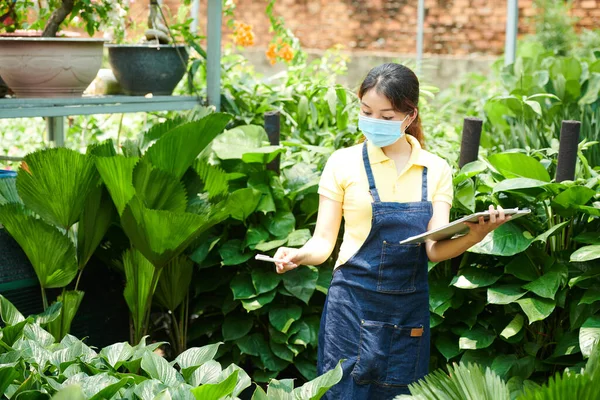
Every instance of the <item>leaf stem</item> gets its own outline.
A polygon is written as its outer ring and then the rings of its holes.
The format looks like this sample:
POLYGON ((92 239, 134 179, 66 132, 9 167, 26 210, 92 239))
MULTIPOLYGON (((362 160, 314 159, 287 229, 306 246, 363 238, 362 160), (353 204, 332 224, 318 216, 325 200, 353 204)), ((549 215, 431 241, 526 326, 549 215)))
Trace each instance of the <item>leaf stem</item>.
POLYGON ((44 287, 42 285, 41 287, 41 291, 43 306, 44 312, 48 307, 48 303, 47 298, 44 287))

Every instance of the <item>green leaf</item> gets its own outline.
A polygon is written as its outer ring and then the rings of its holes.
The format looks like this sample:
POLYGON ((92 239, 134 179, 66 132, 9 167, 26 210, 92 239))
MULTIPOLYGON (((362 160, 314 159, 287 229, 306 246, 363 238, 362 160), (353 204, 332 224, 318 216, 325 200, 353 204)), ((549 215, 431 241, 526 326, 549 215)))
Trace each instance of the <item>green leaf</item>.
POLYGON ((299 229, 301 230, 296 230, 292 232, 288 235, 287 241, 287 245, 291 247, 299 247, 304 245, 312 236, 309 229, 299 229))
POLYGON ((564 333, 559 339, 551 358, 555 358, 575 354, 581 352, 579 345, 579 336, 577 332, 570 331, 564 333))
POLYGON ((247 373, 243 369, 238 366, 234 364, 230 364, 227 368, 222 371, 223 376, 230 376, 235 370, 238 373, 237 382, 231 396, 235 398, 235 397, 239 396, 242 391, 247 388, 251 385, 251 380, 247 373))
POLYGON ((287 239, 275 240, 271 241, 257 244, 255 247, 255 250, 266 252, 280 247, 286 244, 288 239, 286 238, 287 239))
POLYGON ((189 259, 187 255, 180 255, 171 260, 162 270, 154 296, 158 303, 169 311, 174 312, 184 300, 188 294, 190 284, 192 280, 193 266, 193 262, 189 259))
POLYGON ((337 384, 342 379, 343 371, 341 366, 342 362, 341 360, 335 368, 316 378, 306 383, 299 388, 294 389, 294 394, 295 398, 303 399, 318 400, 333 386, 337 384))
POLYGON ((274 327, 283 333, 287 333, 292 324, 296 321, 299 320, 302 314, 302 308, 297 305, 291 305, 287 306, 277 307, 272 308, 269 312, 269 320, 274 327))
POLYGON ((159 380, 166 385, 171 386, 177 382, 175 369, 169 365, 169 364, 164 358, 153 352, 146 352, 142 358, 141 367, 151 378, 159 380))
POLYGON ((473 327, 473 329, 463 332, 459 340, 459 348, 464 349, 471 350, 487 348, 494 342, 495 338, 495 334, 479 326, 473 327))
POLYGON ((294 229, 296 221, 294 216, 292 212, 286 211, 277 211, 274 215, 268 222, 267 228, 270 233, 277 238, 287 238, 288 236, 294 229))
POLYGON ((8 364, 0 364, 0 393, 4 394, 9 385, 11 385, 16 378, 20 375, 19 371, 15 367, 17 363, 12 363, 8 364))
POLYGON ((230 284, 231 289, 235 300, 242 299, 247 299, 251 298, 256 297, 257 293, 255 291, 250 274, 246 273, 240 273, 233 278, 230 284))
MULTIPOLYGON (((45 311, 40 314, 34 316, 35 322, 41 325, 45 325, 57 319, 60 315, 62 310, 63 304, 60 302, 55 302, 48 307, 45 311)), ((1 295, 0 298, 1 300, 1 295)))
POLYGON ((522 280, 527 281, 533 281, 539 278, 538 268, 534 265, 530 257, 525 253, 521 253, 514 258, 506 265, 504 271, 506 274, 510 274, 522 280))
POLYGON ((475 208, 475 189, 474 182, 470 180, 466 180, 458 184, 456 191, 456 199, 467 209, 473 212, 475 208))
POLYGON ((263 336, 259 333, 254 333, 254 334, 246 336, 237 341, 236 344, 240 350, 243 354, 247 354, 253 356, 259 356, 268 349, 268 345, 263 336))
POLYGON ((291 337, 290 335, 289 342, 292 344, 300 345, 306 347, 309 345, 316 347, 318 339, 319 323, 319 318, 314 316, 306 318, 296 321, 293 325, 290 331, 291 337))
POLYGON ((566 281, 567 275, 566 267, 564 268, 553 267, 552 269, 536 280, 523 286, 523 288, 528 290, 536 294, 541 297, 548 298, 554 300, 556 294, 561 284, 566 281))
POLYGON ((133 173, 135 166, 139 160, 138 158, 128 158, 119 155, 112 157, 100 157, 95 159, 95 164, 99 172, 101 177, 107 188, 120 216, 123 212, 125 207, 135 194, 135 189, 133 185, 133 173))
POLYGON ((289 292, 307 304, 314 293, 319 275, 317 268, 308 266, 301 266, 282 275, 284 286, 289 292))
POLYGON ((252 188, 246 188, 237 190, 230 194, 227 200, 226 208, 230 214, 232 218, 243 221, 255 211, 258 205, 262 195, 262 193, 252 188))
POLYGON ((219 254, 222 259, 222 264, 226 266, 239 265, 244 263, 252 257, 252 253, 244 253, 242 246, 242 241, 238 239, 234 239, 227 242, 221 245, 218 250, 219 254))
POLYGON ((583 296, 579 302, 579 304, 592 304, 597 301, 600 301, 600 285, 593 285, 585 290, 583 296))
POLYGON ((546 243, 548 239, 549 238, 560 232, 564 227, 570 223, 570 221, 565 221, 561 223, 556 225, 549 229, 545 232, 539 235, 533 240, 534 242, 539 241, 543 243, 546 243))
POLYGON ((256 125, 245 125, 226 131, 213 141, 212 148, 218 158, 223 160, 234 159, 242 159, 243 155, 246 153, 262 147, 263 143, 268 142, 268 137, 263 127, 256 125))
POLYGON ((274 290, 273 291, 259 295, 255 297, 247 299, 241 299, 242 306, 249 312, 259 309, 273 301, 277 292, 278 291, 274 290))
POLYGON ((7 325, 15 325, 25 320, 24 316, 20 313, 14 305, 4 296, 0 295, 0 316, 3 322, 7 325))
POLYGON ((258 268, 253 268, 251 272, 252 282, 257 294, 265 293, 275 289, 281 281, 282 279, 281 275, 276 273, 275 268, 270 268, 256 267, 258 268))
POLYGON ((222 382, 210 384, 204 384, 198 387, 191 390, 196 399, 205 400, 218 400, 222 398, 231 394, 235 389, 238 377, 238 371, 236 370, 231 373, 228 378, 222 381, 222 382))
POLYGON ((460 184, 459 183, 479 174, 487 169, 487 165, 481 161, 477 160, 472 162, 471 162, 464 165, 459 172, 454 178, 453 181, 454 185, 460 184))
POLYGON ((202 119, 177 126, 166 133, 149 148, 144 155, 143 160, 149 161, 153 166, 158 168, 175 176, 177 180, 181 179, 185 172, 192 164, 197 157, 223 130, 232 117, 230 115, 222 113, 214 113, 206 116, 202 119))
POLYGON ((109 194, 104 185, 100 185, 90 191, 85 202, 81 217, 79 221, 77 232, 77 255, 79 268, 82 269, 87 263, 93 254, 111 225, 117 214, 109 194))
POLYGON ((245 152, 242 156, 242 160, 246 163, 252 163, 267 164, 271 162, 276 159, 279 154, 285 153, 285 148, 278 146, 266 146, 259 148, 253 149, 250 151, 245 152))
POLYGON ((124 296, 132 317, 134 327, 136 332, 143 332, 145 325, 148 312, 151 306, 151 299, 156 289, 158 273, 152 263, 148 260, 138 251, 134 248, 127 250, 123 256, 123 264, 125 272, 126 284, 124 291, 124 296))
POLYGON ((47 221, 66 230, 79 220, 88 194, 99 183, 99 176, 91 156, 83 155, 76 151, 61 147, 37 151, 26 156, 24 161, 27 165, 27 169, 21 168, 18 172, 16 185, 20 196, 26 206, 47 221))
POLYGON ((446 359, 448 361, 453 358, 460 354, 462 351, 459 346, 458 340, 454 337, 452 337, 446 334, 442 334, 437 338, 435 342, 435 346, 446 359))
POLYGON ((509 222, 500 226, 490 233, 480 242, 468 250, 469 252, 483 254, 502 256, 510 256, 522 252, 528 248, 532 241, 532 239, 527 238, 522 230, 516 225, 513 223, 509 222))
POLYGON ((294 360, 294 352, 287 346, 289 345, 277 343, 271 340, 270 343, 270 347, 273 353, 279 358, 288 362, 293 362, 294 360))
MULTIPOLYGON (((494 166, 494 168, 507 178, 526 178, 546 182, 550 182, 551 178, 548 172, 541 163, 534 158, 521 153, 501 153, 499 154, 493 154, 488 157, 489 162, 494 166)), ((537 106, 539 107, 539 103, 536 102, 537 106)))
POLYGON ((460 270, 460 275, 453 278, 450 285, 463 289, 472 289, 491 285, 498 281, 502 275, 501 271, 493 269, 487 269, 472 267, 467 267, 460 270))
POLYGON ((132 356, 134 352, 133 347, 126 342, 121 342, 108 346, 104 348, 100 351, 100 356, 104 358, 108 363, 113 368, 117 369, 126 361, 132 356))
POLYGON ((596 72, 592 72, 588 80, 587 89, 584 95, 579 99, 578 104, 581 106, 589 104, 592 104, 596 102, 600 96, 600 73, 596 72))
POLYGON ((57 297, 57 301, 62 303, 62 310, 59 317, 48 324, 48 328, 57 341, 59 341, 70 332, 72 322, 78 310, 85 293, 81 291, 66 291, 57 297))
POLYGON ((517 356, 513 354, 508 355, 500 355, 495 357, 490 368, 502 379, 506 379, 509 374, 509 372, 514 364, 517 360, 517 356))
POLYGON ((308 99, 306 96, 302 95, 299 100, 298 103, 298 122, 299 124, 303 124, 306 120, 308 115, 309 108, 308 103, 309 105, 308 99))
POLYGON ((146 208, 158 210, 167 210, 175 212, 185 212, 188 202, 187 193, 183 183, 172 174, 161 170, 150 165, 146 160, 142 159, 136 166, 133 172, 133 184, 137 195, 146 208))
POLYGON ((52 398, 52 400, 83 400, 86 398, 80 386, 76 384, 70 385, 62 389, 55 394, 52 398))
POLYGON ((559 194, 554 198, 552 202, 552 206, 560 210, 565 210, 573 208, 575 206, 586 205, 590 199, 592 199, 597 192, 585 186, 574 186, 568 188, 559 194))
POLYGON ((503 338, 508 339, 514 336, 520 332, 523 327, 524 321, 524 317, 520 314, 516 314, 509 324, 504 328, 500 334, 503 338))
POLYGON ((592 260, 600 258, 600 245, 591 245, 585 246, 580 248, 571 254, 570 259, 571 262, 583 262, 592 260))
POLYGON ((60 232, 54 227, 39 219, 27 214, 22 205, 13 203, 0 206, 0 221, 11 235, 16 240, 27 256, 35 271, 42 288, 57 288, 67 286, 76 275, 78 270, 73 242, 65 235, 60 232))
POLYGON ((192 348, 185 351, 176 358, 174 362, 180 366, 183 377, 187 380, 194 371, 201 366, 206 363, 213 360, 222 342, 208 345, 198 348, 192 348))
POLYGON ((251 330, 253 326, 254 322, 254 317, 249 314, 230 314, 225 317, 222 328, 223 339, 226 341, 231 341, 236 340, 247 335, 251 330))
POLYGON ((229 194, 229 188, 227 174, 224 170, 216 166, 208 164, 205 160, 199 159, 193 165, 194 169, 204 184, 204 190, 209 193, 209 198, 212 199, 219 196, 223 196, 229 194))
POLYGON ((523 311, 527 316, 530 324, 536 321, 544 320, 546 318, 554 311, 556 305, 555 301, 549 299, 541 298, 529 297, 527 298, 522 298, 516 301, 521 307, 523 311))
POLYGON ((16 182, 16 177, 5 177, 0 179, 0 205, 11 203, 22 203, 21 199, 20 199, 17 191, 16 182))
POLYGON ((590 357, 592 351, 600 342, 600 315, 596 315, 588 318, 583 324, 579 332, 579 345, 582 353, 584 357, 590 357))
MULTIPOLYGON (((190 384, 195 387, 204 384, 213 383, 217 383, 222 375, 223 374, 221 366, 217 361, 211 360, 198 367, 193 368, 193 372, 190 376, 188 380, 190 384)), ((192 371, 192 368, 188 369, 192 371)))
POLYGON ((511 179, 507 179, 495 185, 493 189, 493 194, 509 191, 518 191, 524 189, 530 189, 534 188, 541 189, 551 184, 548 182, 534 179, 524 178, 513 178, 511 179))
POLYGON ((526 291, 522 290, 519 284, 509 284, 507 285, 500 285, 488 288, 487 291, 487 300, 489 304, 496 304, 505 305, 514 302, 526 294, 526 291))
POLYGON ((266 241, 269 237, 269 233, 265 228, 258 226, 250 226, 246 232, 246 236, 244 242, 244 247, 248 247, 253 250, 257 244, 266 241))

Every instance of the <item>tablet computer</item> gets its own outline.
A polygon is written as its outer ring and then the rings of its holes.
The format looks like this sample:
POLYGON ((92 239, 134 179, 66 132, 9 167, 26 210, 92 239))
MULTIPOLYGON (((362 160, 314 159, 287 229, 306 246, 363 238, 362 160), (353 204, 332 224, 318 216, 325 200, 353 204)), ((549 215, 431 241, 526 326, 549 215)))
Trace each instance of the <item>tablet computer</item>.
MULTIPOLYGON (((486 221, 489 220, 490 215, 489 210, 472 214, 459 219, 439 228, 414 236, 408 238, 400 242, 400 244, 422 243, 429 239, 430 240, 438 241, 451 238, 457 235, 462 235, 468 233, 469 227, 463 224, 466 222, 478 222, 480 216, 483 216, 486 221)), ((528 214, 532 211, 528 209, 522 209, 514 208, 512 209, 505 209, 504 212, 506 216, 511 216, 511 220, 512 220, 528 214)))

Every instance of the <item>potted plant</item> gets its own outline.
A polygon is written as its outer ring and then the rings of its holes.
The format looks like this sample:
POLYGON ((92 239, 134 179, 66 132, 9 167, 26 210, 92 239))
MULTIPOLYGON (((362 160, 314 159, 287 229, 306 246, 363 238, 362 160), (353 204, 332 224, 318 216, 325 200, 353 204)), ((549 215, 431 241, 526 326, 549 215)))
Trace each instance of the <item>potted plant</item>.
POLYGON ((101 65, 102 59, 104 39, 91 38, 98 29, 115 24, 115 20, 122 17, 128 0, 117 0, 92 2, 80 0, 46 0, 46 8, 33 2, 22 0, 8 0, 0 8, 0 30, 4 31, 0 38, 0 75, 12 91, 19 97, 79 97, 95 77, 101 65), (65 24, 77 27, 84 27, 90 38, 79 38, 58 31, 65 24))
POLYGON ((174 89, 183 76, 187 68, 188 52, 185 44, 175 44, 174 38, 157 0, 150 0, 150 11, 148 21, 148 27, 141 42, 136 44, 107 44, 110 65, 116 78, 125 94, 132 95, 145 95, 150 93, 154 95, 171 95, 174 89))

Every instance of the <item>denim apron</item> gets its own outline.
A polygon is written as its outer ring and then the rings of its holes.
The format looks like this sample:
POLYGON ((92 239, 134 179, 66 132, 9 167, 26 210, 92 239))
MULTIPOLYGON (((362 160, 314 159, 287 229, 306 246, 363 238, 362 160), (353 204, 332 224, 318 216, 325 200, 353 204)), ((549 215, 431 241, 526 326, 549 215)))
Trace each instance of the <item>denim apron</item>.
POLYGON ((342 365, 344 374, 342 380, 328 391, 323 398, 331 400, 378 400, 391 399, 400 394, 409 394, 407 385, 427 375, 430 351, 427 255, 423 244, 400 245, 400 241, 408 237, 425 232, 432 215, 432 205, 427 200, 427 167, 423 169, 421 193, 421 201, 404 203, 380 201, 368 156, 366 142, 362 152, 372 198, 372 225, 368 237, 357 253, 335 270, 330 286, 320 324, 317 371, 321 374, 333 369, 341 359, 345 359, 342 365))

